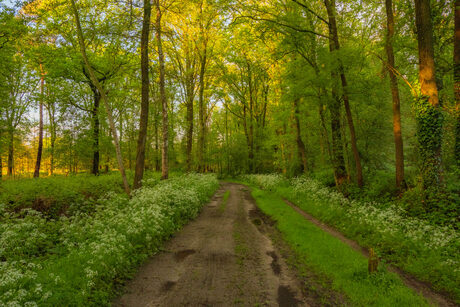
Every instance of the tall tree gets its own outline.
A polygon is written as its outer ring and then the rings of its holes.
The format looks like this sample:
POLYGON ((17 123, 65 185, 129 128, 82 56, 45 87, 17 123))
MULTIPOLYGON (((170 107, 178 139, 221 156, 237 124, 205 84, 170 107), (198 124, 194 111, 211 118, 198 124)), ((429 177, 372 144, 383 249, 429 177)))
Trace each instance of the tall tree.
POLYGON ((163 51, 162 38, 162 11, 160 1, 162 0, 155 0, 156 16, 155 28, 156 32, 156 37, 157 47, 159 66, 159 81, 160 101, 162 108, 162 172, 161 179, 168 179, 169 171, 169 159, 168 155, 169 139, 168 107, 165 86, 165 60, 163 51))
POLYGON ((387 56, 387 65, 390 78, 390 82, 393 104, 393 129, 395 148, 395 157, 396 179, 396 188, 401 189, 404 185, 404 165, 403 142, 401 127, 400 99, 395 67, 395 63, 393 47, 393 40, 395 29, 393 9, 393 5, 392 0, 386 0, 385 3, 387 19, 387 30, 385 44, 385 48, 387 56))
POLYGON ((39 106, 39 135, 38 146, 36 162, 34 174, 34 178, 38 178, 39 176, 42 157, 43 145, 43 119, 44 93, 45 75, 42 62, 39 64, 40 70, 40 96, 39 101, 40 99, 39 106))
MULTIPOLYGON (((352 115, 350 107, 348 91, 348 86, 346 77, 344 67, 340 58, 338 58, 338 72, 340 76, 340 80, 342 85, 342 99, 344 104, 348 125, 350 133, 351 145, 355 162, 356 176, 357 183, 360 188, 363 184, 363 180, 362 171, 361 160, 357 146, 356 134, 352 115)), ((340 48, 336 19, 336 7, 335 0, 324 0, 324 1, 328 15, 329 38, 331 46, 331 52, 337 52, 340 48)))
POLYGON ((299 99, 295 99, 294 102, 294 109, 296 137, 296 141, 298 150, 299 158, 301 162, 301 172, 305 174, 308 170, 307 158, 305 145, 302 139, 301 133, 300 122, 300 114, 299 103, 299 99))
POLYGON ((71 0, 71 4, 76 26, 77 34, 81 53, 87 70, 93 83, 97 88, 100 93, 106 108, 107 114, 112 135, 116 151, 117 160, 119 169, 122 177, 124 189, 127 194, 130 194, 130 188, 127 179, 122 156, 118 137, 113 118, 112 112, 108 102, 107 96, 104 90, 100 84, 90 64, 86 53, 86 49, 83 34, 80 23, 80 20, 77 8, 75 2, 75 0, 71 0))
POLYGON ((417 99, 415 107, 415 114, 417 122, 417 134, 420 147, 421 166, 424 189, 433 188, 439 188, 442 180, 442 174, 441 151, 442 137, 443 117, 441 111, 436 80, 433 41, 430 0, 415 0, 416 26, 417 30, 419 61, 419 71, 420 95, 417 99))
POLYGON ((460 0, 455 0, 455 11, 454 42, 454 86, 455 108, 456 129, 455 150, 455 157, 457 165, 460 169, 460 0))
POLYGON ((135 189, 140 187, 143 176, 145 164, 145 151, 148 125, 149 105, 149 66, 148 49, 149 35, 151 11, 151 0, 144 0, 144 13, 141 37, 141 76, 142 80, 141 101, 141 109, 138 140, 137 146, 136 165, 133 187, 135 189))

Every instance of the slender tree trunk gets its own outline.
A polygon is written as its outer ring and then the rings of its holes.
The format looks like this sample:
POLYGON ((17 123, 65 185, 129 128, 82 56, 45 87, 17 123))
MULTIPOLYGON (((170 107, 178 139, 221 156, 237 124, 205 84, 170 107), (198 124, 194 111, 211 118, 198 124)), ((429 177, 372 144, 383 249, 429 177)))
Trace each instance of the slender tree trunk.
POLYGON ((156 171, 160 171, 161 170, 160 151, 160 147, 159 142, 160 144, 159 136, 159 132, 158 125, 159 127, 158 115, 159 114, 155 113, 154 136, 155 140, 155 169, 156 171))
MULTIPOLYGON (((350 133, 351 143, 355 163, 356 173, 356 178, 358 186, 362 187, 363 183, 362 170, 361 162, 358 150, 355 130, 347 91, 348 91, 347 82, 342 62, 338 58, 339 62, 339 66, 338 68, 342 85, 343 94, 342 95, 342 99, 344 103, 345 111, 350 133)), ((324 0, 328 15, 329 23, 328 25, 331 43, 333 47, 331 51, 333 52, 339 50, 340 46, 338 36, 336 21, 336 17, 335 0, 324 0)))
POLYGON ((101 96, 99 92, 95 86, 91 85, 91 88, 93 92, 93 108, 91 112, 93 128, 93 155, 92 168, 91 173, 94 175, 98 175, 99 173, 100 153, 99 142, 100 127, 99 118, 99 109, 101 96))
MULTIPOLYGON (((335 70, 331 70, 331 79, 333 83, 331 91, 332 97, 328 106, 330 114, 331 120, 331 124, 332 162, 336 187, 340 189, 341 185, 346 182, 348 177, 346 172, 344 156, 343 151, 342 128, 341 119, 341 103, 339 95, 337 91, 338 80, 337 76, 337 72, 335 70)), ((333 50, 333 42, 329 40, 329 46, 331 53, 333 50)))
POLYGON ((422 175, 424 188, 439 188, 442 180, 442 173, 441 152, 443 119, 441 113, 435 74, 435 67, 433 43, 433 38, 430 7, 430 0, 415 0, 416 25, 417 30, 419 57, 419 72, 420 90, 422 97, 418 97, 416 109, 416 114, 419 144, 422 163, 422 175))
POLYGON ((199 87, 200 85, 199 94, 199 118, 200 132, 198 142, 198 153, 199 171, 204 172, 206 167, 204 159, 205 153, 205 110, 204 99, 205 79, 207 56, 207 47, 205 43, 203 46, 203 54, 201 58, 200 68, 200 72, 199 87))
POLYGON ((169 171, 168 146, 169 135, 168 126, 168 107, 166 94, 165 89, 165 63, 163 51, 162 46, 162 31, 161 22, 162 14, 160 4, 160 0, 155 0, 156 6, 156 36, 158 53, 159 65, 159 80, 160 100, 162 108, 162 174, 161 179, 168 179, 169 171))
POLYGON ((40 62, 40 65, 39 63, 41 75, 40 88, 41 93, 40 93, 39 116, 39 133, 38 148, 36 162, 35 169, 33 177, 38 178, 39 177, 41 162, 43 147, 43 108, 44 86, 44 73, 42 64, 40 62))
POLYGON ((394 18, 393 13, 392 0, 386 0, 385 4, 387 17, 387 35, 385 43, 386 54, 387 54, 388 67, 393 104, 393 130, 395 146, 395 158, 396 180, 396 187, 399 189, 404 188, 404 164, 403 143, 401 127, 400 98, 396 74, 394 73, 395 64, 393 47, 394 27, 394 18))
POLYGON ((54 171, 54 159, 55 149, 56 133, 55 112, 54 106, 55 105, 50 102, 47 107, 49 120, 50 134, 50 175, 53 175, 54 171))
POLYGON ((294 102, 295 119, 296 133, 296 139, 299 157, 301 162, 301 171, 302 173, 306 173, 308 171, 307 160, 306 150, 304 142, 302 140, 301 135, 300 120, 299 99, 295 99, 294 102))
POLYGON ((142 83, 140 124, 139 125, 139 133, 137 145, 136 165, 134 179, 133 188, 136 189, 140 187, 144 172, 145 162, 145 151, 147 134, 149 107, 149 67, 148 50, 149 34, 151 11, 151 0, 144 0, 144 15, 142 27, 141 42, 141 75, 142 83))
POLYGON ((193 140, 193 136, 194 120, 193 122, 194 116, 193 95, 189 95, 189 100, 187 103, 187 114, 186 118, 187 122, 187 140, 186 157, 187 171, 191 171, 192 169, 192 152, 193 140))
POLYGON ((456 107, 455 109, 456 127, 455 150, 455 155, 457 166, 460 169, 460 0, 455 0, 455 18, 454 41, 454 89, 455 103, 456 107))
POLYGON ((14 128, 10 128, 9 131, 9 145, 8 149, 7 174, 10 178, 11 177, 13 176, 14 164, 14 128))
POLYGON ((111 108, 110 108, 106 94, 95 75, 87 57, 85 44, 77 8, 74 0, 70 0, 71 2, 72 8, 74 15, 76 25, 79 44, 81 53, 85 64, 91 79, 93 83, 96 87, 100 93, 106 109, 108 117, 110 129, 111 131, 115 147, 118 165, 122 178, 125 192, 129 195, 130 193, 130 188, 127 179, 122 156, 120 146, 111 108))
POLYGON ((56 138, 55 134, 51 134, 50 141, 50 175, 53 175, 54 173, 54 162, 55 146, 55 142, 56 138))

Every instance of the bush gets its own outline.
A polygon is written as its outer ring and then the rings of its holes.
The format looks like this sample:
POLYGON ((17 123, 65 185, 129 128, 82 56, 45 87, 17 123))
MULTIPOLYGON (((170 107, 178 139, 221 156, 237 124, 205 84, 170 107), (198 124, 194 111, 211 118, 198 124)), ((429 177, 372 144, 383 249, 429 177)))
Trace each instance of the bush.
POLYGON ((60 176, 35 179, 7 180, 0 184, 0 202, 6 205, 9 210, 19 211, 26 208, 31 208, 42 213, 49 218, 56 218, 63 214, 68 214, 71 207, 74 212, 77 206, 82 204, 86 201, 90 202, 101 197, 110 191, 117 193, 123 193, 121 177, 117 172, 111 174, 98 176, 90 175, 81 175, 66 177, 60 176))

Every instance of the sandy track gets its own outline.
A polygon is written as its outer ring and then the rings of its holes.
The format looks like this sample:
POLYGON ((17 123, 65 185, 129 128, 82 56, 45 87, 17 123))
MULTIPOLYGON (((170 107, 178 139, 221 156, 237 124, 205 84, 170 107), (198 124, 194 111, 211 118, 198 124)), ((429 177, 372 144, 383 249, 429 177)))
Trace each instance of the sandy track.
POLYGON ((152 258, 143 265, 136 276, 127 285, 125 294, 113 302, 113 306, 308 306, 302 295, 300 284, 288 267, 278 251, 269 238, 258 230, 249 216, 255 208, 255 204, 246 186, 230 183, 223 183, 212 200, 203 210, 199 217, 187 225, 172 239, 165 245, 165 250, 152 258), (222 195, 226 190, 230 190, 230 196, 225 206, 222 205, 222 195))

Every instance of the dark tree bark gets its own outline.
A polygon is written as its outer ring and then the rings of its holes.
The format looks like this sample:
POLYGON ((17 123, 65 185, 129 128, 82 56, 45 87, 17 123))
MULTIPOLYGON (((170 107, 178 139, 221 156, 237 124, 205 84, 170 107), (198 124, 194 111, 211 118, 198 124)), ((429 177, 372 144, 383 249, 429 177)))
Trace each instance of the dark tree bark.
POLYGON ((419 140, 423 183, 425 189, 440 187, 442 179, 441 147, 442 141, 442 129, 443 121, 440 107, 437 84, 436 82, 432 27, 430 1, 428 0, 415 0, 415 7, 419 57, 419 71, 420 91, 422 96, 417 99, 416 106, 417 136, 419 140))
POLYGON ((187 102, 187 112, 186 116, 187 124, 187 138, 186 157, 187 171, 191 171, 192 169, 192 153, 193 141, 194 119, 194 98, 192 94, 191 93, 192 89, 189 88, 188 92, 189 92, 188 96, 189 100, 187 102))
POLYGON ((33 177, 38 178, 39 176, 41 163, 43 147, 43 108, 44 86, 44 73, 42 64, 40 63, 41 78, 40 83, 40 90, 41 92, 39 108, 39 133, 38 148, 36 162, 35 169, 33 177))
POLYGON ((91 89, 93 92, 93 107, 91 111, 92 122, 93 126, 93 155, 92 168, 91 173, 94 175, 98 175, 99 173, 100 153, 99 142, 100 127, 99 116, 99 109, 101 96, 99 92, 95 86, 91 84, 91 89))
POLYGON ((151 0, 144 0, 144 15, 142 27, 141 42, 141 77, 142 81, 141 100, 141 109, 138 140, 137 147, 136 164, 133 187, 135 189, 140 188, 144 172, 145 162, 145 151, 147 134, 149 107, 149 68, 148 49, 149 35, 151 12, 151 0))
POLYGON ((159 67, 159 79, 160 101, 162 108, 162 172, 161 179, 168 179, 169 172, 168 145, 169 138, 168 123, 168 107, 166 94, 165 89, 165 63, 163 50, 162 45, 162 27, 161 22, 162 14, 160 4, 160 0, 155 0, 156 10, 156 37, 158 53, 159 67))
POLYGON ((301 136, 300 119, 299 103, 299 99, 295 99, 294 102, 295 121, 296 131, 296 140, 299 157, 299 158, 301 162, 301 172, 305 174, 308 170, 307 159, 306 148, 301 136))
POLYGON ((395 67, 394 53, 392 40, 394 35, 394 18, 393 13, 392 0, 386 0, 385 4, 387 17, 387 35, 385 43, 385 48, 387 56, 388 67, 393 104, 393 130, 395 146, 395 158, 396 180, 396 187, 399 189, 404 188, 404 165, 403 142, 401 128, 400 100, 397 79, 396 75, 394 71, 395 67))
MULTIPOLYGON (((339 65, 338 69, 342 86, 342 98, 344 105, 348 124, 350 133, 351 143, 355 164, 356 172, 356 178, 358 186, 361 187, 363 183, 362 169, 361 162, 357 146, 356 136, 353 119, 350 107, 347 82, 342 62, 338 59, 339 65)), ((340 47, 336 22, 336 15, 335 0, 324 0, 325 5, 327 10, 329 22, 328 24, 329 30, 331 49, 332 52, 336 51, 340 49, 340 47)))
POLYGON ((205 135, 206 131, 205 114, 204 95, 205 83, 205 78, 207 59, 207 48, 206 43, 203 43, 203 53, 200 60, 200 65, 199 88, 199 123, 200 131, 198 141, 198 167, 200 172, 204 172, 206 168, 204 156, 205 156, 205 135))
MULTIPOLYGON (((332 91, 332 98, 329 105, 329 109, 331 118, 332 160, 335 182, 337 187, 340 188, 341 185, 347 181, 347 174, 345 166, 345 162, 343 152, 342 130, 341 119, 341 102, 335 86, 333 86, 332 91)), ((332 79, 335 80, 337 76, 333 71, 332 74, 332 79)))
POLYGON ((14 131, 11 127, 8 132, 9 136, 8 156, 7 167, 7 174, 9 177, 13 176, 14 162, 14 131))
POLYGON ((454 92, 456 108, 455 107, 456 127, 455 152, 455 156, 457 165, 460 169, 460 0, 455 0, 455 18, 454 41, 454 92))

